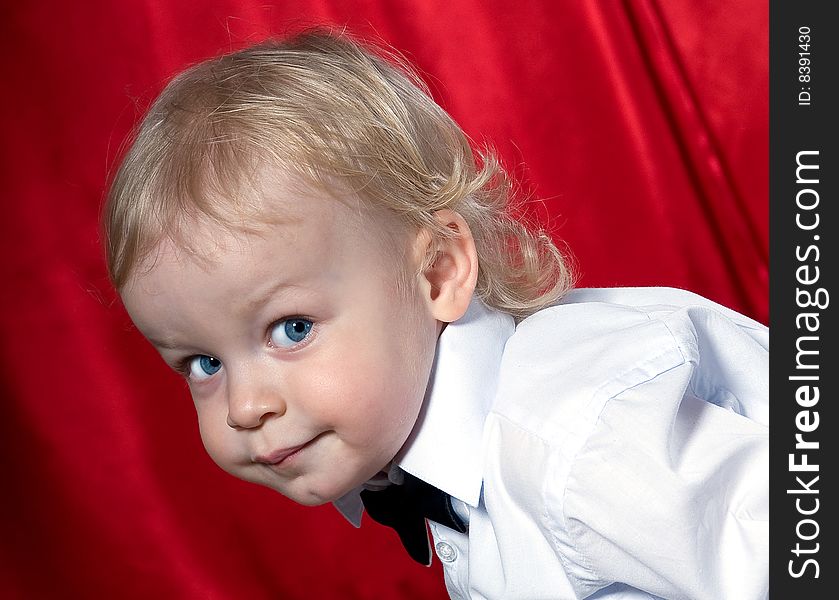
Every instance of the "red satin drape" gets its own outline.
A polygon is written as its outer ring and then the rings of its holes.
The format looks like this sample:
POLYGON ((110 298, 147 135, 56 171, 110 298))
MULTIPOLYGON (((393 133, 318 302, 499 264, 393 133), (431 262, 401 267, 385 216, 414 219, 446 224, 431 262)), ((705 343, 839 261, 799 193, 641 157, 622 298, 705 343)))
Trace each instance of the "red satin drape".
POLYGON ((193 61, 309 23, 333 23, 384 41, 407 53, 423 72, 435 94, 478 144, 491 140, 523 187, 537 199, 529 216, 550 226, 575 254, 584 285, 669 285, 688 288, 767 322, 768 257, 768 9, 765 1, 612 0, 441 0, 390 2, 383 0, 255 0, 60 2, 55 0, 7 5, 3 24, 2 165, 0 396, 0 456, 3 486, 0 520, 0 595, 5 598, 445 598, 440 569, 415 567, 405 556, 393 534, 371 523, 356 531, 329 507, 302 508, 267 490, 237 481, 219 471, 203 453, 186 390, 132 328, 106 279, 96 222, 105 184, 129 128, 169 76, 193 61))

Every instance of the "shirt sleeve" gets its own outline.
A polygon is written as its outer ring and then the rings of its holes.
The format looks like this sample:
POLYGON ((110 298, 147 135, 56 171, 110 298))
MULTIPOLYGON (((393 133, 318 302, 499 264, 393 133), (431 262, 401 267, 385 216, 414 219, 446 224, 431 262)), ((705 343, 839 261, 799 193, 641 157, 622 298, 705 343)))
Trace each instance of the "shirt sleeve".
POLYGON ((548 490, 549 510, 558 512, 555 524, 564 549, 573 548, 570 559, 579 566, 577 588, 585 595, 618 581, 667 599, 745 600, 768 597, 768 339, 764 328, 740 324, 717 312, 704 309, 684 309, 663 319, 686 361, 608 398, 570 466, 562 489, 548 490))

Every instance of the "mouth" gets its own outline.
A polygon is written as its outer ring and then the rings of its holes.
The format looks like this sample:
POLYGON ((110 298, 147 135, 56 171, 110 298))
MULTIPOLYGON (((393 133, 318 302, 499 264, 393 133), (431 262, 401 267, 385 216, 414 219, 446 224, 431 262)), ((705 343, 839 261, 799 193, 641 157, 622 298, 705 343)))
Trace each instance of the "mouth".
POLYGON ((279 466, 285 463, 291 459, 304 449, 312 444, 320 436, 318 436, 302 444, 290 447, 279 449, 264 455, 259 455, 254 458, 254 462, 273 467, 279 466))

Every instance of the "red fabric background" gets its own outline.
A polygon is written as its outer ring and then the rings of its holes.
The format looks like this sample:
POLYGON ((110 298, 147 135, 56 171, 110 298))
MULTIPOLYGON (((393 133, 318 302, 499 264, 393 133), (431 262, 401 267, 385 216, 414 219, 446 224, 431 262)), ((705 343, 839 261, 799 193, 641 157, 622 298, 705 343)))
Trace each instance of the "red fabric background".
POLYGON ((0 323, 2 327, 0 450, 3 485, 0 524, 0 593, 3 597, 216 598, 444 598, 441 569, 416 567, 403 554, 394 535, 372 523, 357 532, 329 507, 299 508, 277 494, 227 477, 203 454, 186 389, 132 329, 106 279, 98 238, 97 217, 106 181, 127 131, 167 78, 190 62, 308 23, 334 23, 383 40, 408 53, 425 74, 438 99, 477 141, 492 140, 524 189, 545 200, 533 206, 532 217, 551 224, 576 254, 584 285, 672 285, 691 289, 767 322, 768 212, 768 11, 765 1, 558 1, 455 0, 391 2, 384 0, 256 0, 51 2, 11 3, 4 12, 1 160, 2 199, 0 323))

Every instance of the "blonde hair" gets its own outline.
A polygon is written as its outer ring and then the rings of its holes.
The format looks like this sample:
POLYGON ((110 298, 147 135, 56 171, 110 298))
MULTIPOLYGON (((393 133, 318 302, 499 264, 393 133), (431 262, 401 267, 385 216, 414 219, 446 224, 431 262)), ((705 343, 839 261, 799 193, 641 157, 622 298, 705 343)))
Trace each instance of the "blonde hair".
POLYGON ((194 218, 207 218, 231 228, 253 216, 235 197, 259 163, 279 164, 311 183, 328 187, 337 180, 358 194, 363 201, 392 211, 406 223, 441 237, 457 235, 434 218, 433 212, 446 208, 460 212, 473 233, 480 263, 476 294, 490 306, 522 318, 559 299, 574 283, 568 264, 549 236, 544 231, 531 231, 510 214, 512 193, 508 177, 492 151, 474 152, 461 128, 432 99, 424 84, 401 58, 380 50, 372 51, 344 34, 312 29, 278 42, 272 41, 197 64, 174 78, 153 104, 138 129, 111 186, 103 219, 109 273, 117 289, 122 289, 137 268, 166 237, 183 243, 182 224, 194 218))

